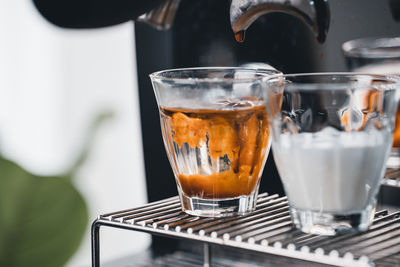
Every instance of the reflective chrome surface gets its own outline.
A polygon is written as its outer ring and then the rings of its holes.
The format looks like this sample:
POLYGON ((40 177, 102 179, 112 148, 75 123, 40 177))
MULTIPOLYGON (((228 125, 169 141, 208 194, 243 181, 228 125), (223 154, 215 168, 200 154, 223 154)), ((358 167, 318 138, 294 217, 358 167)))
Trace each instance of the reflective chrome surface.
POLYGON ((330 20, 330 11, 327 0, 304 1, 294 0, 232 0, 230 10, 230 18, 232 29, 235 34, 240 32, 244 33, 250 25, 262 15, 274 12, 281 12, 293 15, 299 18, 310 27, 312 28, 320 42, 324 42, 329 28, 330 20))

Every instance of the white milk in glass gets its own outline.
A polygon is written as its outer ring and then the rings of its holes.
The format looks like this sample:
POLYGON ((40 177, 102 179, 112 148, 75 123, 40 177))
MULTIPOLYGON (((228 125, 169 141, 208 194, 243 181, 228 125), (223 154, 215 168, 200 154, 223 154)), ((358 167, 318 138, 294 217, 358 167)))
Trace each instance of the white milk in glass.
POLYGON ((277 167, 281 175, 285 190, 293 208, 322 212, 345 212, 352 213, 362 211, 371 203, 379 187, 384 170, 387 157, 392 144, 389 132, 374 130, 367 132, 341 132, 329 127, 317 133, 282 134, 273 145, 273 150, 277 167))

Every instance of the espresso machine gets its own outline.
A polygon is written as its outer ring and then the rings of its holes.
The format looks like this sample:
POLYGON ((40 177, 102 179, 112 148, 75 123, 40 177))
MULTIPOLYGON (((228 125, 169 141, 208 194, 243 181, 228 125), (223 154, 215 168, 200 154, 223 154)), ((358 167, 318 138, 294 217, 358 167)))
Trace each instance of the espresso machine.
MULTIPOLYGON (((42 0, 35 0, 38 10, 53 23, 63 27, 76 28, 90 28, 107 26, 130 20, 135 20, 135 32, 140 108, 148 201, 151 202, 173 196, 177 194, 174 178, 163 144, 156 101, 148 75, 159 70, 176 68, 210 66, 235 66, 264 63, 268 64, 284 73, 305 73, 325 71, 349 71, 340 47, 343 43, 351 39, 374 36, 392 36, 399 33, 400 21, 400 5, 394 0, 377 1, 373 0, 334 0, 223 0, 219 1, 207 0, 171 0, 124 3, 117 0, 107 12, 100 12, 101 8, 94 10, 90 19, 81 20, 66 16, 50 15, 57 13, 49 8, 50 4, 42 0)), ((270 152, 261 180, 260 191, 285 195, 273 159, 270 152)), ((176 241, 154 238, 153 245, 155 249, 176 246, 176 241)), ((85 4, 72 1, 69 8, 58 7, 56 11, 63 14, 75 9, 81 9, 85 4)), ((103 8, 107 7, 103 0, 97 4, 103 8)))
MULTIPOLYGON (((342 42, 352 39, 367 36, 389 36, 397 34, 399 25, 397 9, 394 1, 323 1, 273 1, 269 0, 249 1, 176 1, 164 2, 159 8, 141 16, 135 26, 141 116, 149 200, 153 201, 176 193, 175 185, 169 181, 173 178, 160 135, 157 107, 149 80, 148 74, 161 69, 206 66, 237 66, 250 63, 266 63, 285 73, 305 73, 321 71, 348 71, 341 49, 342 42), (164 177, 167 172, 171 179, 159 179, 155 182, 154 177, 164 177), (242 35, 245 40, 235 40, 242 35), (157 168, 152 167, 155 163, 157 168)), ((283 194, 283 190, 270 153, 260 185, 260 192, 266 191, 283 194)))

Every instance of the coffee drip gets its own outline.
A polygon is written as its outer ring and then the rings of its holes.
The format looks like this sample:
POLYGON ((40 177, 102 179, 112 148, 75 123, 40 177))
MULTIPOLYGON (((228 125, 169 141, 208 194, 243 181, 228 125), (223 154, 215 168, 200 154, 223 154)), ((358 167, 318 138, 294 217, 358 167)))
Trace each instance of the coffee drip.
POLYGON ((330 12, 327 0, 302 1, 296 0, 232 0, 230 8, 230 17, 232 29, 235 35, 236 42, 244 42, 245 32, 251 24, 261 16, 269 13, 280 12, 291 14, 299 18, 309 26, 314 32, 318 41, 322 43, 325 41, 330 22, 330 12))
POLYGON ((242 31, 239 31, 235 33, 235 38, 237 42, 243 42, 245 38, 245 30, 240 30, 242 31))

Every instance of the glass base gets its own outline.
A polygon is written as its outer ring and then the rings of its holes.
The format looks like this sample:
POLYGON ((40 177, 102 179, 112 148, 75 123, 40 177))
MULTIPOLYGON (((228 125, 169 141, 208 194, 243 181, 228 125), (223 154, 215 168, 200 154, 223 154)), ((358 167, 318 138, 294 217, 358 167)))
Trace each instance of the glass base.
POLYGON ((193 216, 210 217, 218 217, 239 216, 245 215, 255 210, 256 204, 257 194, 255 193, 249 196, 241 196, 236 198, 220 199, 204 199, 196 197, 189 197, 181 193, 181 198, 182 210, 188 214, 193 216))
POLYGON ((326 212, 321 212, 309 211, 293 208, 291 208, 291 214, 293 222, 297 228, 306 233, 312 234, 333 236, 337 234, 358 232, 367 230, 373 218, 375 210, 374 208, 368 208, 363 211, 342 215, 326 212))

